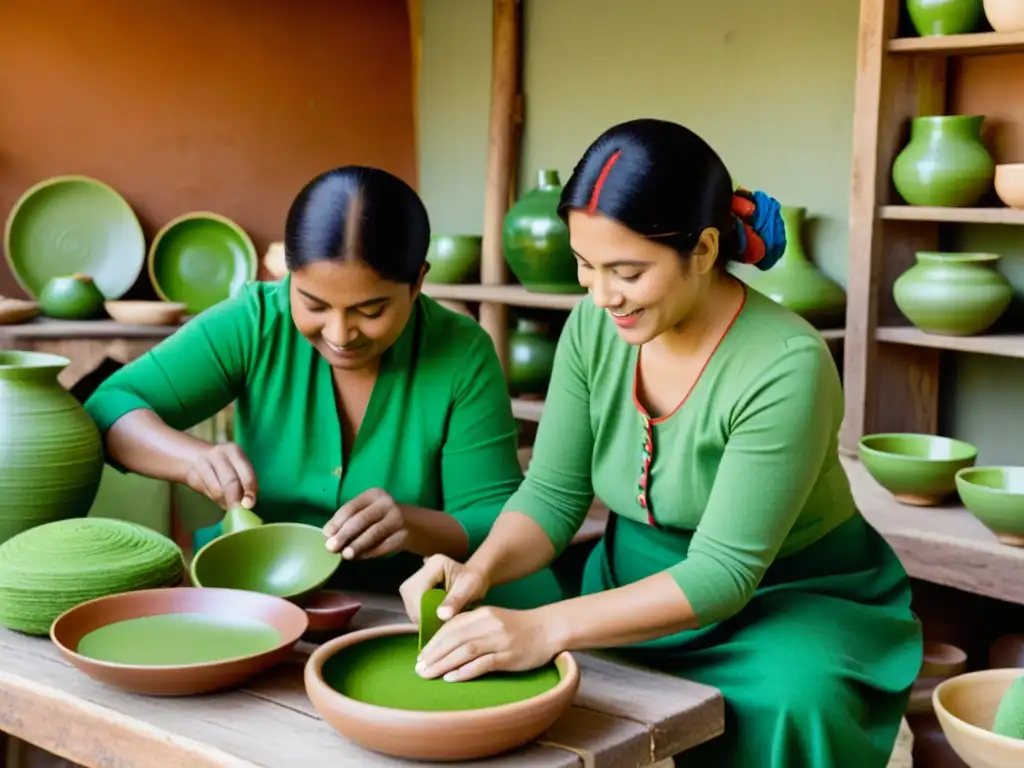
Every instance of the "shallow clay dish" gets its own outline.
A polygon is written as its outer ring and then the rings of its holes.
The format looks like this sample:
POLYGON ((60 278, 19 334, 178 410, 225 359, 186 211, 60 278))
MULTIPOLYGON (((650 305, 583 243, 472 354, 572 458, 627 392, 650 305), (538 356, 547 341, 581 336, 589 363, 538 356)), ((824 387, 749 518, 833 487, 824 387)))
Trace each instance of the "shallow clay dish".
POLYGON ((102 683, 133 692, 152 695, 194 695, 234 686, 285 659, 309 625, 304 610, 285 600, 253 592, 177 587, 130 592, 92 600, 69 610, 56 619, 49 634, 62 653, 78 669, 102 683))
POLYGON ((1015 679, 1024 674, 1021 669, 991 669, 961 675, 948 679, 937 686, 933 695, 934 710, 943 732, 952 748, 962 760, 970 766, 980 768, 1019 768, 1024 765, 1024 741, 994 734, 990 729, 1003 696, 1015 679))
POLYGON ((332 633, 339 633, 345 629, 362 606, 360 601, 341 592, 330 590, 321 590, 304 602, 303 606, 309 621, 309 632, 317 634, 332 633))
POLYGON ((550 665, 535 672, 488 676, 475 681, 456 683, 422 679, 414 672, 419 627, 410 624, 379 627, 346 634, 319 647, 308 659, 304 673, 306 692, 319 714, 342 735, 367 749, 407 759, 441 761, 480 759, 510 750, 537 738, 570 707, 579 685, 580 673, 574 657, 564 651, 550 665))
POLYGON ((40 309, 38 302, 28 300, 9 298, 0 296, 0 325, 16 324, 25 322, 39 315, 40 309))
POLYGON ((192 583, 198 587, 215 587, 253 591, 300 601, 311 596, 325 584, 341 563, 341 554, 326 549, 324 532, 319 528, 300 523, 274 523, 238 530, 220 536, 207 543, 194 556, 190 568, 192 583))
POLYGON ((151 301, 106 301, 103 306, 114 321, 126 324, 147 325, 175 325, 179 323, 186 309, 186 304, 177 302, 151 301))
POLYGON ((871 476, 901 503, 918 506, 939 505, 956 491, 955 475, 960 469, 974 465, 977 455, 977 448, 969 443, 941 436, 909 433, 867 434, 860 439, 859 454, 862 463, 871 476))

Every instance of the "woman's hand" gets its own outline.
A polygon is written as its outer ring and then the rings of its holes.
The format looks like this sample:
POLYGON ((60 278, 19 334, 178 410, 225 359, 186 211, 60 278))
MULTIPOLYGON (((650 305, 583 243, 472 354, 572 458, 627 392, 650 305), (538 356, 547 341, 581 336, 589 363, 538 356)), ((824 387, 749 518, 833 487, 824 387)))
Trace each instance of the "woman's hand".
POLYGON ((389 494, 380 489, 370 489, 344 504, 322 529, 327 538, 326 547, 333 552, 341 551, 344 559, 365 559, 377 557, 402 549, 409 534, 402 510, 389 494))
POLYGON ((424 593, 442 584, 447 593, 446 598, 439 607, 437 613, 442 622, 450 619, 469 605, 483 599, 490 587, 485 574, 482 574, 449 557, 438 554, 426 558, 422 567, 402 584, 399 591, 408 616, 413 623, 418 624, 420 619, 420 605, 424 593))
POLYGON ((239 504, 249 510, 255 506, 258 489, 256 475, 249 461, 238 445, 233 443, 214 444, 201 453, 189 468, 186 478, 187 485, 193 490, 209 498, 223 508, 239 504))

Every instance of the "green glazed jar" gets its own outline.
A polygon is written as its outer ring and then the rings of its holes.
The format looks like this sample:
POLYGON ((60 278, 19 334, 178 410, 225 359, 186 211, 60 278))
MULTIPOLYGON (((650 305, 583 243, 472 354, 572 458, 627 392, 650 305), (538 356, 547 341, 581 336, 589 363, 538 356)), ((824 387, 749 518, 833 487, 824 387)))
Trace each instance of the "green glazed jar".
POLYGON ((557 170, 545 169, 539 171, 537 186, 525 194, 510 208, 503 222, 502 241, 504 254, 511 271, 528 291, 539 293, 582 293, 586 291, 578 283, 576 262, 571 250, 567 225, 556 213, 562 190, 557 170))
POLYGON ((897 157, 892 168, 893 181, 900 196, 910 205, 948 207, 967 207, 976 204, 991 188, 995 171, 995 163, 981 137, 981 128, 985 118, 976 115, 918 117, 912 120, 910 140, 897 157))
POLYGON ((911 323, 923 331, 937 335, 968 336, 983 333, 1000 317, 1010 304, 1013 294, 1012 286, 1004 276, 995 269, 1000 255, 984 253, 960 253, 918 252, 916 256, 917 263, 898 277, 893 286, 893 294, 896 305, 911 323))
POLYGON ((907 0, 908 14, 915 29, 919 35, 924 36, 967 34, 978 31, 982 28, 985 19, 983 0, 907 0))
POLYGON ((18 351, 0 351, 0 543, 21 532, 42 524, 87 515, 99 488, 104 461, 99 431, 80 403, 58 382, 58 375, 71 361, 55 355, 18 351))
POLYGON ((551 376, 557 343, 548 337, 546 323, 520 317, 516 322, 515 330, 508 337, 509 352, 507 374, 510 388, 515 395, 541 395, 545 393, 551 376))
POLYGON ((477 281, 479 276, 482 242, 482 237, 474 235, 432 235, 426 258, 430 266, 424 282, 439 284, 455 284, 477 281))
POLYGON ((95 318, 102 312, 105 298, 90 276, 78 273, 71 275, 55 277, 48 281, 39 295, 39 303, 43 314, 51 318, 84 320, 95 318))

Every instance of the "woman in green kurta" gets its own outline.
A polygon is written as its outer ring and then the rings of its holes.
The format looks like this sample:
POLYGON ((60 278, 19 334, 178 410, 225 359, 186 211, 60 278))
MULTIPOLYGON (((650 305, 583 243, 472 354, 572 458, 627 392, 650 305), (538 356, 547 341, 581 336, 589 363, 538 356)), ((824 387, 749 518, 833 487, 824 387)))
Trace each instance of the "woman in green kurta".
MULTIPOLYGON (((325 545, 347 558, 336 579, 340 586, 393 591, 422 564, 422 557, 437 553, 463 558, 480 543, 522 476, 516 453, 516 429, 502 372, 490 338, 473 320, 445 309, 420 293, 429 238, 428 215, 414 191, 398 178, 376 168, 344 167, 322 174, 308 184, 293 203, 286 222, 285 247, 289 276, 277 283, 257 283, 193 319, 165 341, 103 382, 85 406, 104 434, 108 459, 120 469, 187 485, 224 507, 238 503, 253 507, 266 522, 296 521, 325 527, 325 545), (183 431, 234 402, 237 443, 212 445, 183 431)), ((495 598, 495 602, 530 606, 561 595, 552 572, 544 572, 495 598)), ((196 533, 198 547, 221 532, 219 525, 196 533)))
POLYGON ((824 339, 808 323, 735 279, 723 267, 729 259, 770 267, 785 248, 785 235, 776 201, 763 193, 734 192, 724 163, 704 141, 680 125, 641 119, 609 129, 586 153, 563 192, 560 213, 567 219, 583 285, 591 295, 573 310, 563 332, 529 471, 484 543, 464 565, 443 556, 432 557, 400 590, 413 618, 423 589, 443 582, 450 593, 438 612, 447 622, 420 654, 419 674, 458 681, 495 669, 535 668, 563 649, 617 648, 633 660, 721 689, 726 702, 725 734, 685 754, 685 765, 790 768, 882 768, 888 760, 922 655, 921 630, 910 609, 909 579, 888 545, 859 515, 837 452, 837 433, 843 414, 841 383, 824 339), (607 533, 586 564, 582 596, 526 611, 483 608, 459 612, 494 586, 538 570, 562 550, 583 520, 594 493, 613 510, 607 533))

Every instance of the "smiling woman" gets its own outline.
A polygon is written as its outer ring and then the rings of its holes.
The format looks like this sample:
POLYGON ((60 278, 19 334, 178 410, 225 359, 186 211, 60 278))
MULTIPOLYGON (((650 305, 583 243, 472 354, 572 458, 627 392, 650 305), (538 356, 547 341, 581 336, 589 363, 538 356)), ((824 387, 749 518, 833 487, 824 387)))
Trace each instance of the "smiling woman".
MULTIPOLYGON (((475 321, 441 307, 420 292, 430 234, 427 214, 417 194, 399 178, 378 169, 347 165, 319 175, 301 190, 287 214, 285 244, 288 275, 279 282, 250 285, 242 294, 199 315, 171 337, 102 383, 85 405, 103 432, 108 461, 120 469, 187 485, 225 507, 237 503, 254 508, 266 522, 298 521, 324 528, 326 546, 352 561, 339 570, 337 586, 392 591, 432 553, 464 558, 485 537, 501 507, 523 479, 516 454, 516 431, 505 381, 491 340, 475 321), (224 408, 234 401, 237 444, 209 444, 183 431, 224 408)), ((495 602, 512 605, 538 604, 561 596, 554 575, 547 570, 493 597, 495 602)), ((196 532, 197 548, 221 533, 219 525, 196 532)))

